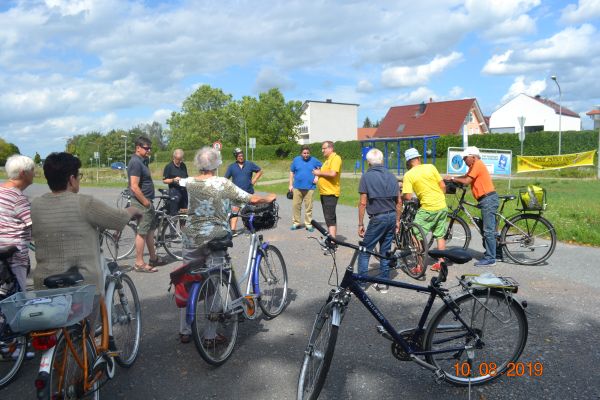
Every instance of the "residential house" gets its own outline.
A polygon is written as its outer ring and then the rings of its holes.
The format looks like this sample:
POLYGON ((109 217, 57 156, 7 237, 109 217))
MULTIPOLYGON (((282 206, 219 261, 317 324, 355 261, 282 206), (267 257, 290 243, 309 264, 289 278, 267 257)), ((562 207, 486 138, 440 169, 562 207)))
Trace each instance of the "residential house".
POLYGON ((493 133, 516 133, 520 132, 519 117, 525 117, 525 132, 548 131, 559 131, 559 124, 562 131, 581 131, 581 120, 579 115, 575 112, 548 99, 543 98, 539 95, 534 97, 524 94, 520 94, 511 100, 492 113, 490 120, 490 131, 493 133))
POLYGON ((309 100, 305 101, 302 107, 302 125, 298 127, 298 144, 306 144, 322 142, 327 140, 336 141, 346 141, 355 140, 357 134, 358 122, 358 104, 333 102, 330 98, 325 101, 321 101, 309 100))
POLYGON ((600 106, 596 106, 595 109, 591 110, 585 114, 591 117, 593 119, 594 123, 593 129, 596 130, 596 129, 600 129, 600 106))
POLYGON ((368 139, 373 138, 377 130, 376 126, 373 128, 358 128, 357 131, 357 140, 359 140, 359 141, 368 139))
POLYGON ((394 138, 435 135, 462 135, 465 128, 468 135, 483 134, 488 132, 487 124, 476 99, 470 99, 434 102, 431 98, 428 103, 391 107, 376 131, 375 138, 394 138))

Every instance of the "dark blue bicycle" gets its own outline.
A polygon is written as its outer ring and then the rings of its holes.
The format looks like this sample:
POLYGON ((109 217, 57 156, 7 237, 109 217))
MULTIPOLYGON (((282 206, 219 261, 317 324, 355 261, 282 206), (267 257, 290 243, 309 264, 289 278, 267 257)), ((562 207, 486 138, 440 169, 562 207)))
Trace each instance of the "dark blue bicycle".
POLYGON ((275 228, 278 217, 278 205, 274 202, 265 205, 247 206, 239 214, 242 218, 245 226, 251 235, 248 259, 244 276, 237 281, 227 249, 233 246, 231 239, 210 241, 208 246, 211 251, 207 264, 203 264, 196 270, 190 269, 190 274, 200 274, 199 279, 191 285, 186 312, 187 322, 192 325, 192 335, 197 348, 203 359, 210 364, 215 366, 223 364, 233 352, 238 332, 238 323, 241 317, 248 319, 257 318, 257 305, 266 317, 273 318, 279 315, 285 308, 287 299, 288 279, 285 261, 279 249, 268 242, 263 241, 263 235, 256 232, 265 229, 275 228), (246 281, 245 291, 240 290, 246 281))
MULTIPOLYGON (((353 248, 355 252, 341 282, 331 289, 327 300, 317 315, 304 357, 298 383, 297 399, 317 399, 323 387, 333 356, 339 328, 353 293, 381 325, 377 329, 380 334, 392 342, 391 351, 396 358, 403 361, 413 361, 432 372, 436 381, 445 381, 460 386, 483 384, 501 376, 520 356, 526 344, 528 333, 528 324, 524 309, 526 302, 520 303, 513 297, 519 285, 510 278, 495 277, 484 279, 478 276, 462 276, 459 280, 460 293, 453 295, 440 285, 447 280, 448 269, 446 263, 442 263, 438 276, 432 278, 429 286, 419 286, 387 279, 370 277, 353 273, 353 267, 360 251, 388 259, 401 258, 402 254, 384 255, 369 251, 365 248, 333 239, 319 223, 312 221, 312 225, 326 237, 321 245, 333 255, 335 272, 335 245, 353 248), (429 294, 424 310, 416 327, 399 331, 394 328, 359 284, 367 282, 382 284, 429 294), (445 303, 431 318, 426 327, 426 322, 437 296, 445 303)), ((457 263, 467 263, 472 257, 462 249, 428 251, 432 258, 442 258, 457 263)))

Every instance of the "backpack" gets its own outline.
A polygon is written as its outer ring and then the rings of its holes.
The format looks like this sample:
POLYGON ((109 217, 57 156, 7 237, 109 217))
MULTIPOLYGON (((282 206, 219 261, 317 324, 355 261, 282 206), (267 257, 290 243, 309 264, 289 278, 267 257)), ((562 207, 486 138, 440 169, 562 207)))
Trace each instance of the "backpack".
POLYGON ((189 290, 192 283, 202 281, 202 274, 196 273, 191 273, 193 267, 197 267, 197 263, 193 262, 193 263, 184 264, 170 273, 170 281, 169 292, 173 285, 175 288, 174 293, 175 303, 178 308, 186 308, 189 296, 189 290))

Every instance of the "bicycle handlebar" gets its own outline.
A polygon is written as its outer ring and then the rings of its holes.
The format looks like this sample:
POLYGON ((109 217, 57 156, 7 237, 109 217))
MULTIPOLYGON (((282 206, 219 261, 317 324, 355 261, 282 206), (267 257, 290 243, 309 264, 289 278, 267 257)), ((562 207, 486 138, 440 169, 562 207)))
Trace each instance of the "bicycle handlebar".
POLYGON ((311 222, 311 225, 316 228, 319 232, 325 236, 325 243, 330 249, 334 248, 336 244, 340 246, 346 247, 365 253, 378 257, 389 260, 393 260, 397 258, 396 256, 392 254, 388 256, 375 252, 368 250, 363 246, 359 246, 349 243, 342 241, 331 236, 327 230, 318 222, 313 219, 311 222))

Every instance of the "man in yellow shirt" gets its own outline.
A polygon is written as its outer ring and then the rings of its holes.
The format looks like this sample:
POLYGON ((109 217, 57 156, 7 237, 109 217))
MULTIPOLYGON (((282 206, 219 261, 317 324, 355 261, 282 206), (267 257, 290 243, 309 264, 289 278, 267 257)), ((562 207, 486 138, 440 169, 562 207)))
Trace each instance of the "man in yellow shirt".
MULTIPOLYGON (((426 233, 431 231, 437 240, 438 249, 445 250, 445 241, 444 237, 447 229, 447 206, 445 198, 445 184, 436 167, 432 164, 422 164, 418 150, 414 148, 409 148, 405 153, 405 157, 409 170, 404 176, 403 181, 402 195, 404 200, 410 200, 414 192, 420 203, 420 207, 415 217, 414 223, 422 227, 426 233)), ((440 260, 430 268, 434 271, 440 271, 440 260)), ((413 268, 421 269, 420 264, 413 268)), ((422 271, 415 271, 416 274, 422 271)))
POLYGON ((322 142, 322 152, 325 160, 321 168, 313 170, 313 174, 319 178, 317 184, 319 191, 325 222, 328 227, 329 234, 335 238, 337 231, 336 208, 338 199, 341 191, 340 180, 342 165, 342 160, 340 156, 335 153, 333 142, 329 141, 322 142))

